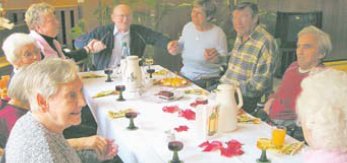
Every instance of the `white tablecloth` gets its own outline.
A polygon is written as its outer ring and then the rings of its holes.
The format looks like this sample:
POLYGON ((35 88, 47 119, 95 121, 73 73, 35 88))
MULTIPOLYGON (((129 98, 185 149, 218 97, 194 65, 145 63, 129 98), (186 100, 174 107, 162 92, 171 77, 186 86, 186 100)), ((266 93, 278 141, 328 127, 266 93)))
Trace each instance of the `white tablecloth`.
MULTIPOLYGON (((99 127, 98 134, 114 139, 119 146, 119 155, 125 163, 167 163, 172 157, 172 152, 168 150, 168 141, 165 131, 172 129, 181 125, 188 125, 189 131, 176 133, 176 139, 183 142, 184 146, 183 150, 179 152, 180 159, 187 163, 207 163, 212 162, 217 163, 229 163, 233 162, 238 163, 253 163, 260 156, 261 152, 256 146, 256 140, 260 137, 264 137, 271 138, 271 127, 264 123, 256 125, 252 124, 239 124, 237 130, 213 139, 225 142, 231 139, 235 139, 242 143, 242 147, 245 153, 243 155, 229 158, 221 156, 220 151, 212 152, 202 152, 202 149, 197 146, 207 140, 196 134, 196 121, 190 121, 178 116, 177 113, 172 114, 163 112, 161 107, 169 105, 177 105, 183 109, 189 108, 194 109, 188 105, 194 101, 197 96, 191 95, 186 95, 181 99, 177 101, 167 102, 160 101, 154 94, 162 90, 170 90, 174 89, 156 86, 152 87, 143 93, 140 98, 134 99, 130 99, 125 95, 126 101, 122 102, 115 101, 119 97, 115 95, 95 99, 89 98, 103 90, 110 90, 114 89, 116 84, 121 84, 120 78, 113 78, 114 82, 106 83, 104 78, 94 78, 92 79, 83 79, 85 91, 87 98, 87 102, 93 111, 99 127), (129 123, 129 119, 123 118, 115 119, 111 120, 106 113, 110 110, 114 111, 131 108, 140 113, 135 120, 136 125, 139 129, 131 131, 126 129, 129 123)), ((302 151, 293 156, 284 156, 279 154, 268 152, 268 156, 273 163, 298 163, 302 162, 302 151)), ((184 90, 197 88, 197 86, 192 85, 187 87, 176 89, 174 90, 176 94, 183 94, 184 90)), ((291 142, 296 141, 287 136, 286 141, 291 142)), ((103 74, 102 71, 92 73, 103 74)), ((155 69, 161 69, 158 65, 155 69)))

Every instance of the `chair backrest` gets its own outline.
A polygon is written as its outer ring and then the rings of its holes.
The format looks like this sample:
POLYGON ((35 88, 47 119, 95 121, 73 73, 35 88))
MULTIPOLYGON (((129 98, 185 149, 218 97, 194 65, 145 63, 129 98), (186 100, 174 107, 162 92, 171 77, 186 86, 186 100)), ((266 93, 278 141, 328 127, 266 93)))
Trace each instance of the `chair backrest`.
POLYGON ((276 28, 275 33, 275 37, 281 39, 281 48, 295 48, 296 46, 297 37, 297 33, 302 29, 307 26, 312 25, 316 26, 317 28, 321 28, 322 26, 322 13, 323 12, 320 11, 316 12, 277 12, 276 28))

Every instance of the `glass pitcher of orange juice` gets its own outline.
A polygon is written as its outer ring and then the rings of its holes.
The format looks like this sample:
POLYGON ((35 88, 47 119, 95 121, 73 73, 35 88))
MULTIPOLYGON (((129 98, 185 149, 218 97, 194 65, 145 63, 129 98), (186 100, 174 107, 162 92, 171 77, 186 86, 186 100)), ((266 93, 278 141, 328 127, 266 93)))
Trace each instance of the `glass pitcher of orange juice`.
POLYGON ((272 131, 272 143, 274 147, 278 149, 283 147, 285 140, 286 132, 286 128, 283 126, 276 126, 278 127, 274 127, 272 131))

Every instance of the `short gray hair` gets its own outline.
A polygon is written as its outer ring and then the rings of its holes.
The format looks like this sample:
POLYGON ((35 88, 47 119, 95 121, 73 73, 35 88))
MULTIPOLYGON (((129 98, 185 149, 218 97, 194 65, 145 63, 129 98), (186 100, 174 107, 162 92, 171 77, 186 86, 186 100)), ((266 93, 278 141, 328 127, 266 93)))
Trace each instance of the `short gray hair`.
POLYGON ((207 21, 209 21, 213 20, 215 12, 216 12, 216 7, 215 3, 214 3, 210 0, 195 0, 193 3, 193 7, 201 7, 202 9, 205 13, 207 21))
POLYGON ((252 13, 252 17, 254 17, 258 15, 258 8, 256 4, 251 2, 240 2, 242 3, 238 3, 233 10, 243 10, 248 7, 252 12, 251 15, 252 13))
POLYGON ((25 71, 30 74, 30 79, 26 78, 25 82, 26 86, 26 95, 28 99, 30 104, 30 108, 34 110, 39 108, 36 101, 36 94, 40 94, 47 99, 52 96, 56 94, 58 90, 58 86, 72 81, 78 78, 78 68, 74 61, 58 58, 47 58, 39 62, 36 62, 28 66, 25 71))
POLYGON ((29 7, 25 14, 25 21, 29 29, 33 30, 38 25, 40 25, 45 22, 44 21, 43 15, 49 14, 52 13, 53 15, 55 10, 53 6, 43 2, 41 3, 35 3, 29 6, 29 7))
POLYGON ((25 46, 29 44, 34 44, 37 48, 38 46, 36 40, 29 35, 24 33, 14 33, 7 37, 3 43, 2 48, 4 52, 9 63, 13 64, 12 65, 19 60, 21 56, 20 55, 18 52, 18 50, 25 46))
POLYGON ((314 26, 311 25, 304 28, 298 33, 298 37, 299 37, 306 34, 313 34, 317 39, 318 44, 320 52, 325 56, 329 54, 332 50, 332 45, 331 40, 329 34, 326 33, 318 28, 314 26))
POLYGON ((347 150, 347 126, 347 107, 346 103, 347 99, 347 73, 333 69, 319 69, 311 72, 309 76, 301 82, 302 91, 297 100, 297 113, 300 121, 307 129, 311 131, 312 147, 330 150, 347 150))
POLYGON ((26 88, 26 84, 24 84, 26 78, 30 78, 31 76, 31 74, 26 72, 26 68, 22 68, 21 71, 20 71, 16 73, 12 77, 8 87, 8 96, 11 98, 17 99, 23 103, 27 103, 28 101, 28 100, 25 93, 26 88))

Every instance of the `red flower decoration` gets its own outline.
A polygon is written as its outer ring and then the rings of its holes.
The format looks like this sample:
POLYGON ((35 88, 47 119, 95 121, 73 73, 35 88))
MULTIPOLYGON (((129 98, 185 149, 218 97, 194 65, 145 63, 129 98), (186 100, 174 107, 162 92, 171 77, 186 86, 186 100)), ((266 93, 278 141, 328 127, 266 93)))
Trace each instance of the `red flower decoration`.
POLYGON ((226 143, 227 147, 223 147, 223 144, 219 141, 212 141, 210 144, 208 141, 204 142, 198 146, 202 148, 204 147, 203 151, 205 152, 209 152, 219 150, 221 151, 221 155, 227 157, 229 157, 241 155, 245 152, 240 148, 242 148, 242 144, 236 140, 231 140, 227 142, 226 143))
POLYGON ((183 125, 180 126, 173 129, 177 131, 177 132, 188 131, 189 128, 187 126, 183 125))
POLYGON ((195 116, 195 112, 190 109, 185 109, 187 110, 182 110, 179 112, 179 116, 182 117, 186 118, 188 120, 195 120, 196 114, 195 116))
POLYGON ((172 113, 174 113, 180 110, 180 108, 176 105, 172 105, 174 106, 165 106, 161 109, 165 112, 172 113))

